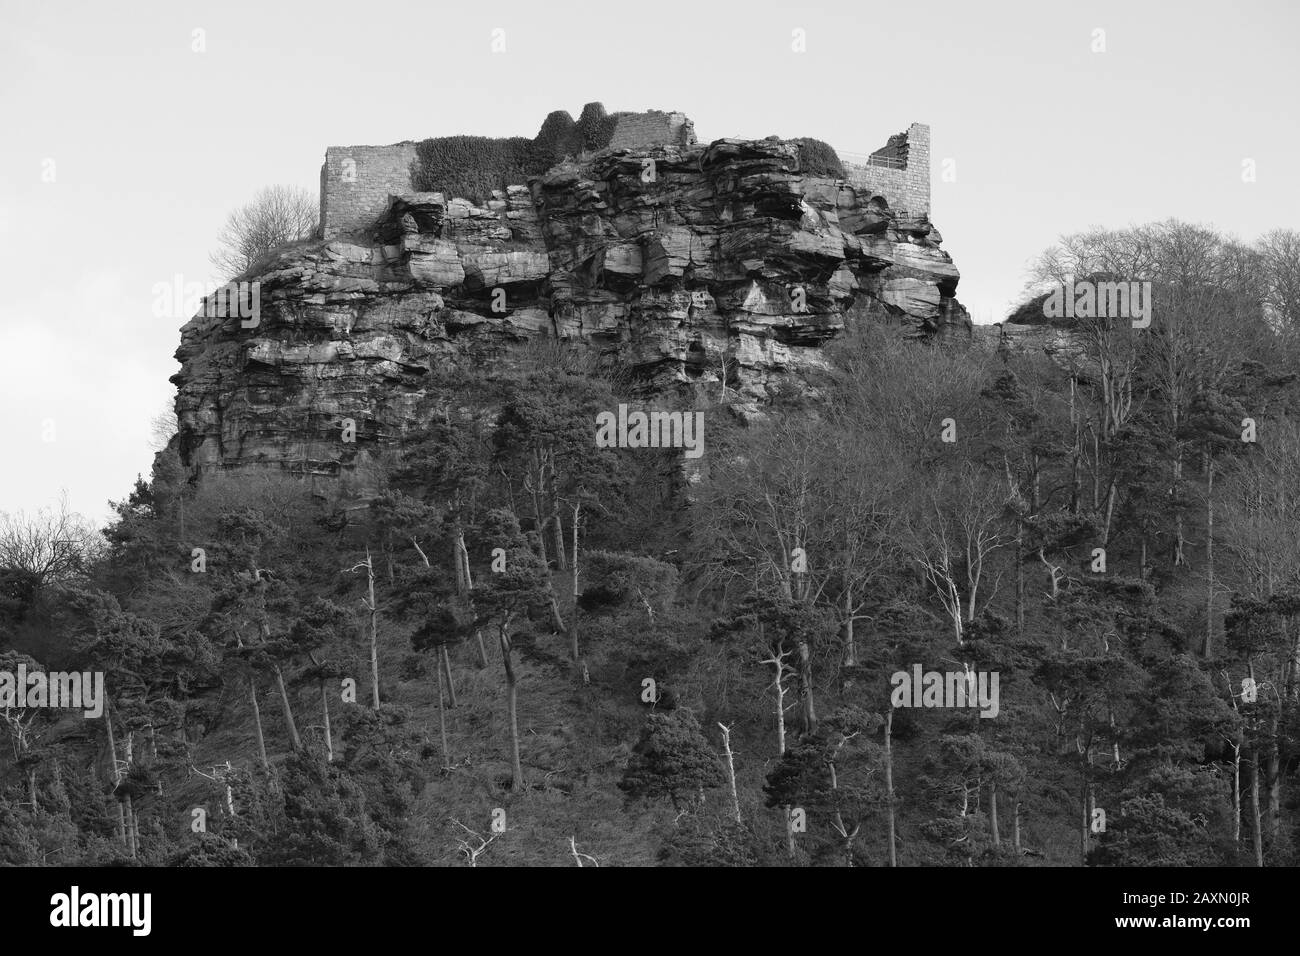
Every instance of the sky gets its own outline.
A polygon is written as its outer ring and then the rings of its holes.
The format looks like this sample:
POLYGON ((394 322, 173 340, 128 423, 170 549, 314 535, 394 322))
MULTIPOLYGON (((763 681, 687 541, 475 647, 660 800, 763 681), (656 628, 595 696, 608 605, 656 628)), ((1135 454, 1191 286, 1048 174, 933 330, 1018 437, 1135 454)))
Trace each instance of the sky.
POLYGON ((815 136, 847 152, 868 153, 916 121, 932 126, 932 219, 962 275, 957 294, 977 322, 1001 321, 1020 299, 1029 261, 1064 233, 1177 218, 1211 225, 1249 241, 1276 227, 1300 228, 1300 124, 1297 119, 1299 5, 1293 0, 1076 2, 765 2, 761 0, 418 2, 69 2, 0 0, 0 417, 0 510, 32 512, 66 494, 72 508, 99 522, 152 465, 150 421, 171 402, 179 328, 189 317, 160 303, 154 286, 216 282, 208 258, 226 215, 267 184, 316 188, 326 146, 389 143, 455 133, 533 136, 548 112, 599 100, 610 110, 678 109, 693 119, 699 139, 815 136))

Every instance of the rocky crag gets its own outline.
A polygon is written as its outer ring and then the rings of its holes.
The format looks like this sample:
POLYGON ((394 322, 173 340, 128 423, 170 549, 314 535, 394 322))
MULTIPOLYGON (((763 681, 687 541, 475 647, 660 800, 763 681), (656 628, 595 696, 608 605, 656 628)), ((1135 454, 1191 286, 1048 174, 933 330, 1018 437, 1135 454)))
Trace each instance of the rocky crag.
POLYGON ((954 297, 959 275, 929 218, 895 211, 886 197, 859 183, 803 172, 798 143, 772 138, 756 141, 681 142, 610 148, 566 160, 526 183, 494 192, 483 205, 438 192, 393 194, 376 222, 351 234, 297 244, 270 255, 241 278, 261 285, 258 323, 200 314, 182 328, 177 402, 180 458, 193 472, 272 466, 304 474, 338 475, 411 432, 456 402, 445 383, 459 370, 486 367, 508 372, 529 344, 545 338, 597 356, 629 372, 648 398, 678 408, 716 406, 724 390, 732 412, 749 418, 785 388, 806 388, 807 374, 824 365, 823 345, 854 322, 903 323, 915 336, 970 335, 970 318, 954 297), (346 418, 356 423, 356 442, 339 440, 346 418))

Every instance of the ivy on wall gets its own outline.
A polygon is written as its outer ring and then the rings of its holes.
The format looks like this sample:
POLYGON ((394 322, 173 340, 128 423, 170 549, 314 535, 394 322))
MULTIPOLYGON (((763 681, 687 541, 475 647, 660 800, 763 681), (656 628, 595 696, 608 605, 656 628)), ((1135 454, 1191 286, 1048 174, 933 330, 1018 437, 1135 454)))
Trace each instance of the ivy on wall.
POLYGON ((589 103, 576 122, 567 111, 556 111, 548 115, 536 137, 499 138, 461 135, 429 138, 417 143, 417 160, 411 183, 418 191, 439 191, 479 203, 486 202, 493 190, 503 190, 510 185, 524 184, 530 176, 539 175, 565 158, 608 147, 620 114, 608 115, 601 103, 589 103))

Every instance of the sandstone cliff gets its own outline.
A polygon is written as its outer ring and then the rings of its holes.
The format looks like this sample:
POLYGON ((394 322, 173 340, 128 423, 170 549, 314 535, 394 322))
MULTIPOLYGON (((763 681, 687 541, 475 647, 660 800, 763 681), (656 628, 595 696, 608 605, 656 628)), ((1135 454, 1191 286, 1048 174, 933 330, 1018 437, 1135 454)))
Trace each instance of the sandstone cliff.
POLYGON ((969 330, 969 318, 954 298, 959 275, 929 220, 895 214, 884 197, 844 181, 801 175, 796 144, 773 139, 606 150, 556 167, 525 185, 498 192, 482 207, 437 192, 392 196, 388 210, 366 235, 298 244, 272 255, 242 278, 260 282, 260 323, 245 329, 238 318, 195 317, 182 330, 177 404, 181 458, 194 470, 270 465, 313 474, 339 474, 454 403, 442 374, 473 366, 507 369, 529 341, 544 337, 599 354, 633 373, 646 390, 679 407, 718 400, 725 373, 728 400, 741 416, 756 413, 780 388, 801 387, 806 373, 824 363, 821 346, 853 322, 901 321, 919 337, 969 330), (358 425, 355 444, 340 442, 341 423, 350 417, 358 425))

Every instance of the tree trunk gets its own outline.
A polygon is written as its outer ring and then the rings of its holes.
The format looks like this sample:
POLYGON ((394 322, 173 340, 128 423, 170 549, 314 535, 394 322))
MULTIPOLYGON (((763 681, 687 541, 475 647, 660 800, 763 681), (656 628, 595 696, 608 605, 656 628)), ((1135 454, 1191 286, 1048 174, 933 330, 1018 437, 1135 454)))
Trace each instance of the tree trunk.
POLYGON ((289 732, 292 749, 297 752, 302 749, 301 741, 292 712, 289 698, 281 669, 278 664, 273 667, 273 671, 279 692, 287 728, 289 732))
POLYGON ((1023 523, 1017 518, 1017 529, 1015 547, 1015 619, 1018 638, 1023 638, 1025 629, 1025 587, 1023 538, 1024 534, 1023 523))
POLYGON ((371 558, 368 553, 366 565, 368 572, 370 636, 370 659, 372 683, 372 702, 374 710, 379 711, 381 706, 377 657, 377 606, 374 587, 374 576, 371 558))
POLYGON ((536 534, 533 538, 534 549, 544 566, 549 567, 549 561, 546 545, 546 530, 542 504, 542 486, 545 481, 545 469, 539 450, 534 446, 533 451, 533 471, 529 481, 533 510, 533 523, 536 534))
POLYGON ((568 625, 568 632, 570 647, 570 658, 575 664, 579 662, 580 658, 580 654, 578 624, 578 615, 576 603, 568 625))
POLYGON ((548 575, 546 586, 548 594, 550 611, 552 620, 551 623, 552 632, 558 634, 566 634, 567 628, 561 615, 558 605, 558 600, 551 581, 548 575))
POLYGON ((465 591, 471 591, 474 587, 468 555, 467 547, 465 543, 463 530, 458 530, 456 541, 457 558, 460 563, 460 574, 462 578, 465 591))
POLYGON ((334 754, 333 750, 330 713, 328 697, 325 680, 320 680, 319 685, 323 710, 323 716, 325 740, 327 753, 327 762, 332 762, 334 754))
POLYGON ((1236 846, 1240 846, 1241 818, 1242 814, 1241 795, 1241 747, 1239 743, 1234 749, 1233 774, 1233 841, 1236 846))
POLYGON ((845 621, 843 631, 843 664, 847 667, 856 666, 855 625, 851 586, 846 586, 844 594, 844 607, 845 621))
POLYGON ((1103 547, 1109 547, 1110 543, 1110 536, 1113 519, 1114 507, 1117 495, 1117 483, 1112 479, 1109 485, 1106 497, 1106 505, 1102 539, 1103 547))
POLYGON ((574 506, 572 525, 572 559, 571 563, 572 579, 571 591, 573 603, 569 625, 570 653, 572 661, 576 664, 580 662, 579 629, 579 528, 580 504, 574 506))
MULTIPOLYGON (((1175 539, 1173 545, 1173 565, 1177 567, 1185 564, 1185 547, 1186 541, 1184 527, 1184 519, 1181 506, 1175 513, 1175 539)), ((1182 442, 1176 442, 1175 453, 1172 469, 1172 490, 1175 494, 1182 482, 1183 462, 1183 447, 1182 442)), ((1171 425, 1171 434, 1178 434, 1178 421, 1177 402, 1174 401, 1171 425)))
POLYGON ((1283 683, 1283 691, 1287 700, 1297 700, 1297 665, 1300 661, 1297 656, 1300 646, 1292 635, 1288 622, 1284 619, 1281 624, 1282 638, 1281 644, 1288 648, 1286 661, 1283 667, 1284 678, 1283 683))
POLYGON ((138 834, 132 800, 129 794, 124 797, 127 843, 131 858, 136 860, 138 848, 138 834))
POLYGON ((892 725, 893 707, 886 714, 884 733, 885 778, 887 802, 887 831, 889 867, 897 867, 896 845, 895 804, 892 770, 892 725))
POLYGON ((118 829, 119 837, 126 846, 130 847, 130 841, 127 832, 125 808, 123 801, 119 799, 115 798, 118 809, 118 829))
POLYGON ((1260 765, 1258 747, 1252 753, 1251 794, 1252 832, 1254 854, 1257 867, 1264 867, 1260 805, 1260 765))
MULTIPOLYGON (((473 582, 469 564, 468 552, 464 540, 463 531, 458 530, 456 542, 458 557, 460 564, 460 572, 463 576, 464 585, 466 595, 473 590, 473 582)), ((475 638, 478 651, 478 666, 480 670, 487 667, 489 662, 481 631, 481 629, 475 627, 475 638)))
MULTIPOLYGON (((834 814, 834 827, 844 841, 845 862, 847 867, 853 868, 852 845, 860 827, 860 823, 850 832, 840 811, 836 810, 834 814)), ((832 791, 838 789, 838 779, 833 756, 828 762, 830 774, 832 791)), ((839 746, 844 745, 843 737, 839 746)), ((838 754, 838 745, 834 754, 838 754)))
POLYGON ((438 710, 443 759, 443 770, 450 770, 450 761, 448 740, 445 717, 444 705, 443 676, 441 670, 436 669, 436 673, 438 688, 438 710))
POLYGON ((1272 732, 1267 753, 1266 778, 1268 795, 1267 833, 1271 843, 1276 841, 1280 818, 1281 790, 1281 771, 1278 746, 1278 720, 1276 716, 1272 720, 1272 732))
POLYGON ((249 690, 256 731, 260 761, 265 771, 270 770, 266 749, 263 729, 257 697, 257 691, 255 682, 251 676, 249 682, 249 690))
POLYGON ((1206 590, 1206 632, 1203 651, 1204 657, 1209 658, 1212 652, 1214 633, 1214 561, 1213 544, 1214 522, 1213 485, 1213 458, 1206 454, 1207 491, 1207 517, 1205 554, 1207 579, 1206 590))
POLYGON ((511 654, 511 644, 506 626, 500 626, 499 637, 507 684, 507 700, 512 752, 512 789, 520 794, 525 786, 520 757, 520 750, 517 714, 517 684, 511 654))
POLYGON ((1001 845, 999 826, 997 800, 997 782, 994 780, 990 781, 989 810, 992 843, 995 853, 1000 851, 1001 845))
POLYGON ((1080 842, 1080 866, 1086 866, 1089 846, 1089 789, 1086 782, 1086 770, 1084 778, 1081 782, 1081 817, 1080 842))
POLYGON ((449 653, 446 644, 440 644, 438 650, 439 666, 447 684, 448 707, 453 708, 457 707, 457 698, 450 668, 449 653))
POLYGON ((462 562, 461 549, 463 545, 463 532, 457 527, 452 543, 452 561, 455 574, 456 586, 456 592, 458 596, 464 596, 469 589, 466 573, 466 569, 462 562))
POLYGON ((552 476, 551 507, 551 514, 550 518, 551 524, 553 549, 556 555, 557 569, 561 571, 567 570, 562 522, 558 500, 555 494, 554 483, 554 476, 552 476))
POLYGON ((777 729, 778 755, 783 756, 786 750, 786 739, 784 709, 784 699, 785 691, 783 683, 782 665, 777 663, 777 675, 775 687, 776 691, 776 707, 777 729))
MULTIPOLYGON (((108 739, 110 758, 115 792, 121 781, 121 775, 118 767, 116 746, 110 707, 106 700, 104 715, 108 739)), ((125 813, 122 801, 117 799, 115 794, 114 798, 118 808, 118 834, 124 845, 128 843, 126 832, 125 813)))
POLYGON ((1014 800, 1013 817, 1013 847, 1018 857, 1021 852, 1020 821, 1020 803, 1019 792, 1017 792, 1014 800))
POLYGON ((1071 450, 1071 500, 1070 509, 1072 514, 1078 514, 1079 508, 1081 482, 1080 475, 1080 462, 1082 446, 1078 414, 1076 408, 1076 393, 1077 389, 1075 377, 1070 378, 1070 418, 1073 436, 1073 446, 1071 450))
MULTIPOLYGON (((973 853, 971 848, 972 842, 971 821, 969 817, 969 804, 970 788, 964 780, 962 786, 962 802, 960 812, 963 824, 966 859, 965 866, 969 867, 973 866, 973 853)), ((979 785, 977 781, 976 785, 978 793, 979 785)))
POLYGON ((729 787, 732 798, 734 819, 737 825, 742 824, 742 819, 738 797, 733 755, 730 745, 730 729, 720 723, 718 725, 722 731, 724 750, 726 756, 729 787))
POLYGON ((817 726, 811 663, 809 649, 807 642, 800 641, 798 645, 799 668, 802 699, 803 723, 804 732, 808 734, 815 733, 817 726))

